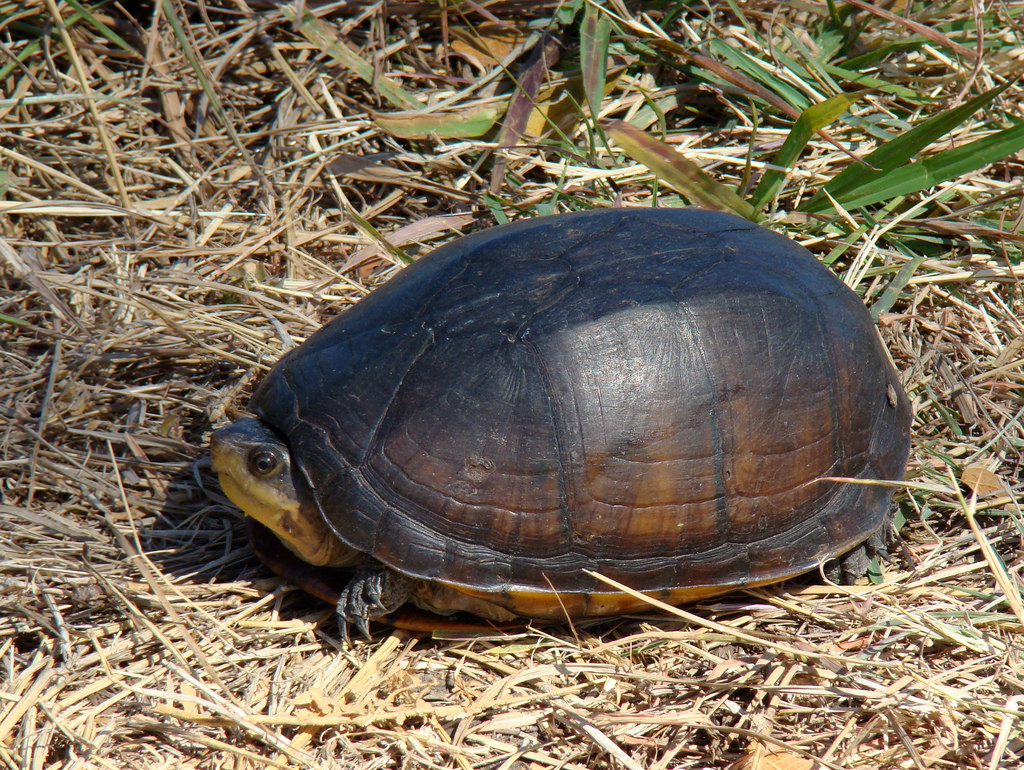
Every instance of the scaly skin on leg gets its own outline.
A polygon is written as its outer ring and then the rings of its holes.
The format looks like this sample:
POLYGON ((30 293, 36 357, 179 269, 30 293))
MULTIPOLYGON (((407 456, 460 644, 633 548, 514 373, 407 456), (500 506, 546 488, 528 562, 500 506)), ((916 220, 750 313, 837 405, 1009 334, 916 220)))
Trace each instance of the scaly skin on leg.
POLYGON ((834 582, 844 585, 852 585, 858 579, 866 576, 872 560, 876 558, 884 562, 891 561, 890 548, 897 538, 893 525, 895 508, 891 508, 881 527, 877 530, 864 542, 827 563, 825 567, 825 576, 834 582))
POLYGON ((377 563, 370 563, 359 568, 341 592, 336 605, 337 614, 344 636, 348 639, 348 624, 353 624, 365 637, 370 638, 369 621, 379 618, 395 611, 411 597, 411 580, 377 563))

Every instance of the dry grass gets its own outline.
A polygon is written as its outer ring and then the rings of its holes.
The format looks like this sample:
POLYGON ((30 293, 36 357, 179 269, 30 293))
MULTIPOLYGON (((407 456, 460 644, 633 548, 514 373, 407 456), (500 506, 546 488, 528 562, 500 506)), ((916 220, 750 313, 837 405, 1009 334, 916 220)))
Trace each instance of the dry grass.
MULTIPOLYGON (((330 611, 273 578, 251 557, 239 520, 202 463, 210 430, 241 412, 254 381, 289 347, 398 269, 397 246, 411 253, 500 218, 584 206, 677 199, 584 118, 589 76, 568 11, 547 3, 408 4, 389 15, 376 3, 321 6, 320 38, 270 4, 165 2, 136 20, 109 3, 82 16, 72 5, 0 0, 0 729, 0 763, 11 768, 233 767, 486 768, 1017 768, 1024 760, 1024 613, 1022 609, 1024 386, 1021 155, 847 212, 803 215, 794 208, 877 140, 1005 82, 1010 87, 939 143, 945 149, 991 135, 1024 116, 1022 6, 943 5, 940 14, 914 8, 914 19, 938 37, 862 10, 850 52, 877 51, 856 68, 879 81, 826 136, 814 135, 767 210, 781 228, 827 259, 874 308, 917 411, 909 490, 899 495, 905 545, 880 584, 838 588, 814 579, 743 593, 677 613, 479 637, 420 638, 380 628, 374 641, 342 646, 330 611), (400 138, 401 129, 373 119, 407 97, 449 107, 463 117, 501 116, 516 76, 528 89, 530 72, 541 74, 535 98, 559 130, 518 106, 483 138, 400 138), (547 28, 565 43, 558 71, 520 69, 547 28), (330 55, 325 33, 346 41, 369 74, 330 55)), ((662 41, 657 22, 683 50, 721 55, 713 40, 759 54, 798 95, 809 91, 786 62, 821 42, 825 5, 742 4, 745 20, 728 7, 610 8, 616 17, 602 118, 634 120, 717 179, 746 195, 789 131, 791 116, 662 41), (773 44, 759 53, 755 32, 773 44)), ((457 120, 427 118, 434 132, 457 120)))

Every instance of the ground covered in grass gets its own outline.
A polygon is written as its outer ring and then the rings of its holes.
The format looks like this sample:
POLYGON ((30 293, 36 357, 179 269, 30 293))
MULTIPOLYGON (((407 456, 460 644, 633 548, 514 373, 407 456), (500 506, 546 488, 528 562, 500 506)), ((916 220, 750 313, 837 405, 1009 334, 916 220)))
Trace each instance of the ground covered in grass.
POLYGON ((10 768, 260 767, 572 769, 589 768, 1019 768, 1024 760, 1024 575, 1024 294, 1021 256, 1024 178, 1024 9, 1020 3, 721 2, 272 2, 163 0, 130 13, 117 2, 0 1, 0 764, 10 768), (786 233, 808 247, 865 298, 916 408, 908 483, 897 495, 902 544, 869 584, 839 588, 815 576, 662 614, 483 635, 419 635, 379 628, 374 639, 342 644, 330 610, 276 579, 252 557, 238 512, 221 495, 204 459, 210 431, 242 413, 253 385, 282 353, 419 255, 461 233, 526 216, 597 207, 691 204, 734 211, 786 233))

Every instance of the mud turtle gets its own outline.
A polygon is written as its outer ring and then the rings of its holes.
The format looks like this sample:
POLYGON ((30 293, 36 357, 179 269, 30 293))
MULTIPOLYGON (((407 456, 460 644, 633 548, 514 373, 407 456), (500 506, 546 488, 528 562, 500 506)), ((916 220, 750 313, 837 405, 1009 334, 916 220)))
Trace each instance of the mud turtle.
POLYGON ((901 480, 908 453, 911 409, 862 301, 807 251, 789 239, 734 216, 696 209, 614 209, 530 219, 461 238, 424 257, 285 355, 257 389, 250 417, 214 432, 211 459, 227 495, 308 563, 356 568, 338 603, 339 615, 361 626, 408 600, 437 613, 466 610, 491 619, 601 616, 636 610, 643 602, 610 589, 589 572, 597 572, 673 604, 796 576, 863 542, 886 523, 892 488, 832 478, 901 480))

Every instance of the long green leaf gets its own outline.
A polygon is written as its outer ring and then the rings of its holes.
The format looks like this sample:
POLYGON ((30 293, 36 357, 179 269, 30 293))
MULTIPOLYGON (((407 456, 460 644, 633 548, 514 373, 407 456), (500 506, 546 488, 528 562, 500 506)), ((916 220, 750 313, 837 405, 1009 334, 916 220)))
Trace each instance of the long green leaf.
POLYGON ((785 80, 775 75, 760 61, 744 52, 737 50, 721 40, 716 39, 711 42, 709 49, 723 57, 735 68, 746 74, 785 100, 789 105, 798 110, 806 109, 818 99, 817 94, 813 100, 785 80))
MULTIPOLYGON (((848 209, 871 205, 897 196, 911 194, 959 177, 974 171, 1024 149, 1024 121, 998 133, 926 158, 917 162, 883 174, 865 172, 864 182, 844 192, 837 200, 848 209)), ((810 211, 823 210, 826 206, 821 206, 810 211)))
POLYGON ((914 103, 920 103, 924 95, 922 91, 909 88, 878 78, 828 63, 824 63, 822 67, 825 72, 832 76, 841 78, 847 82, 866 88, 870 88, 880 92, 893 94, 914 103))
POLYGON ((661 180, 679 192, 691 202, 704 207, 737 214, 756 222, 762 218, 751 205, 744 200, 732 189, 716 182, 695 164, 682 157, 676 150, 624 121, 614 121, 606 126, 606 132, 630 157, 646 166, 661 180))
MULTIPOLYGON (((18 68, 20 64, 30 61, 38 52, 41 47, 39 39, 33 39, 25 46, 14 51, 6 52, 7 56, 12 58, 0 67, 0 81, 5 80, 11 72, 18 68)), ((68 30, 85 17, 81 12, 77 10, 64 20, 68 30)), ((6 16, 1 15, 9 10, 16 8, 16 4, 9 4, 7 8, 0 9, 0 25, 6 25, 6 16)), ((31 23, 31 34, 36 35, 41 35, 43 31, 31 23)), ((79 3, 69 3, 74 7, 78 7, 79 3)))
MULTIPOLYGON (((897 169, 905 172, 909 169, 908 162, 923 149, 946 136, 970 116, 990 103, 1011 85, 1012 80, 952 109, 931 117, 908 131, 897 136, 874 151, 864 159, 865 165, 855 164, 847 167, 824 187, 832 197, 844 205, 855 205, 849 202, 867 188, 880 189, 887 186, 885 180, 897 169)), ((799 208, 811 212, 825 211, 832 207, 832 203, 824 193, 820 191, 799 208)), ((913 192, 924 188, 918 187, 908 191, 913 192)))
POLYGON ((751 198, 750 202, 754 208, 760 210, 763 206, 774 198, 786 177, 787 173, 784 169, 791 169, 796 163, 811 137, 819 130, 832 123, 847 111, 852 104, 856 102, 863 92, 847 94, 839 94, 805 110, 795 122, 782 146, 776 156, 773 165, 780 168, 771 168, 765 171, 751 198))

